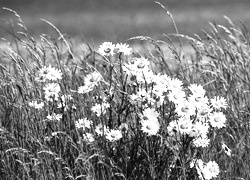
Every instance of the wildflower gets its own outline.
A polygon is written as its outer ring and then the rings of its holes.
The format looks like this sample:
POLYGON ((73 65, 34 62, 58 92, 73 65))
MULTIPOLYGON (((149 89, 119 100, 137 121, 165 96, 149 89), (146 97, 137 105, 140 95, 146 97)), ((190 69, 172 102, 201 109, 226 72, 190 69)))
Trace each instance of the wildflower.
POLYGON ((149 135, 156 135, 158 132, 160 128, 160 124, 159 124, 158 120, 142 120, 141 123, 142 125, 141 130, 145 133, 147 133, 149 135))
POLYGON ((226 109, 227 105, 226 99, 223 97, 216 96, 212 99, 210 99, 211 101, 212 107, 215 109, 220 110, 221 108, 226 109))
POLYGON ((57 114, 53 113, 53 114, 47 116, 46 118, 51 121, 60 121, 62 117, 62 114, 57 114))
POLYGON ((102 124, 98 124, 95 129, 95 131, 98 135, 102 135, 105 134, 109 132, 109 130, 106 126, 102 124))
POLYGON ((133 49, 128 46, 130 45, 119 43, 121 44, 116 44, 116 48, 117 48, 119 53, 123 53, 125 55, 131 55, 132 50, 133 49))
POLYGON ((29 105, 30 107, 34 107, 36 109, 42 109, 44 107, 44 103, 42 102, 38 103, 37 101, 31 101, 33 102, 29 102, 29 105))
POLYGON ((168 90, 173 91, 177 91, 182 90, 183 82, 176 78, 171 78, 173 79, 166 79, 169 81, 168 84, 168 90))
POLYGON ((155 110, 150 108, 146 108, 143 112, 143 119, 146 118, 149 120, 156 121, 157 121, 157 117, 159 116, 159 113, 155 111, 155 110))
POLYGON ((225 127, 226 120, 226 116, 221 112, 213 112, 215 113, 211 113, 209 117, 209 122, 212 127, 217 127, 219 129, 223 127, 225 127))
POLYGON ((106 133, 106 137, 109 141, 114 142, 112 141, 116 141, 122 138, 122 134, 120 130, 116 130, 112 129, 110 131, 106 133))
POLYGON ((190 131, 189 132, 189 136, 191 137, 195 137, 195 138, 199 137, 203 137, 207 136, 207 132, 208 134, 209 127, 207 123, 203 123, 199 121, 198 121, 194 123, 193 123, 190 131))
POLYGON ((189 87, 190 90, 192 94, 198 96, 196 97, 201 97, 205 96, 206 91, 204 90, 203 86, 195 84, 191 84, 189 87))
POLYGON ((96 72, 93 72, 87 75, 84 79, 84 84, 85 82, 84 86, 80 86, 78 90, 78 93, 87 93, 93 90, 95 86, 97 86, 100 81, 102 80, 102 75, 100 73, 95 71, 96 72))
POLYGON ((179 133, 182 134, 189 134, 189 131, 190 133, 192 127, 192 123, 189 117, 184 116, 180 118, 179 119, 177 122, 178 126, 177 131, 181 132, 179 133))
POLYGON ((87 75, 84 79, 86 85, 88 85, 97 86, 100 81, 102 80, 102 76, 99 72, 95 71, 87 75))
POLYGON ((171 101, 175 104, 177 105, 183 103, 185 100, 186 102, 186 95, 184 91, 180 89, 176 89, 176 90, 169 92, 169 94, 167 96, 169 100, 170 101, 171 101))
POLYGON ((99 53, 103 56, 108 56, 112 55, 110 56, 114 55, 114 53, 115 45, 111 42, 105 42, 101 44, 98 50, 99 53))
POLYGON ((108 103, 105 102, 101 104, 96 104, 90 109, 95 113, 97 113, 95 114, 99 117, 102 115, 100 114, 105 114, 106 113, 106 109, 110 106, 108 103))
POLYGON ((201 137, 203 136, 199 137, 193 140, 193 145, 196 147, 203 147, 204 148, 208 146, 210 141, 207 137, 201 137))
POLYGON ((147 59, 143 57, 139 57, 141 58, 134 58, 132 63, 133 65, 133 69, 131 69, 136 71, 140 70, 147 68, 146 69, 149 67, 150 63, 151 62, 147 59))
POLYGON ((188 97, 188 100, 192 106, 193 106, 197 109, 203 108, 204 107, 208 105, 208 98, 205 96, 201 94, 197 93, 198 94, 192 94, 192 95, 188 97))
POLYGON ((84 94, 89 92, 93 90, 94 87, 93 86, 83 85, 85 86, 80 86, 78 89, 78 93, 80 94, 84 94))
POLYGON ((94 140, 94 135, 90 133, 87 133, 83 135, 84 139, 85 140, 90 143, 94 142, 95 138, 94 140))
POLYGON ((45 84, 47 85, 43 88, 45 92, 45 99, 48 101, 53 101, 53 99, 56 100, 58 100, 60 89, 60 88, 59 84, 55 83, 47 83, 49 84, 45 84))
POLYGON ((133 77, 135 82, 135 80, 136 80, 141 83, 147 82, 150 83, 155 79, 155 76, 153 72, 149 68, 150 63, 148 59, 142 57, 140 58, 134 58, 132 62, 128 64, 124 65, 124 67, 123 69, 128 76, 128 80, 133 81, 132 78, 133 77))
POLYGON ((203 106, 197 107, 197 119, 202 120, 200 121, 205 121, 212 111, 212 109, 206 104, 201 105, 203 106))
POLYGON ((62 75, 61 71, 53 67, 52 68, 50 64, 48 67, 45 66, 39 70, 38 75, 39 73, 39 78, 38 76, 37 80, 44 82, 47 80, 55 81, 58 80, 62 79, 62 75))
POLYGON ((225 143, 223 141, 222 146, 222 150, 229 156, 231 156, 231 151, 225 143))
POLYGON ((191 116, 195 114, 195 110, 196 110, 194 106, 189 101, 185 100, 181 103, 178 103, 176 106, 176 111, 179 116, 191 116))
POLYGON ((171 121, 168 126, 167 129, 168 132, 170 136, 175 136, 178 131, 178 125, 177 121, 171 121))
POLYGON ((92 124, 93 123, 86 118, 83 119, 81 119, 77 120, 75 124, 76 128, 79 128, 77 129, 81 128, 85 129, 86 128, 90 129, 92 124))
POLYGON ((204 167, 202 171, 203 177, 207 180, 211 180, 209 179, 216 178, 218 176, 220 171, 219 168, 218 164, 214 161, 209 161, 204 167))

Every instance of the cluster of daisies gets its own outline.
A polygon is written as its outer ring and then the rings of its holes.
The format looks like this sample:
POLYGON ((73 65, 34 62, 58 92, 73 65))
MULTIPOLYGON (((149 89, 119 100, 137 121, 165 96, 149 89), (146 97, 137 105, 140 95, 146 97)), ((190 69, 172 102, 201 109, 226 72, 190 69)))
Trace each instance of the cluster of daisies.
MULTIPOLYGON (((68 108, 69 108, 67 103, 73 99, 70 94, 63 94, 61 90, 60 83, 61 78, 62 80, 62 74, 61 70, 60 70, 49 65, 50 66, 44 66, 39 70, 37 75, 35 79, 37 83, 42 83, 43 90, 44 96, 45 101, 38 100, 34 100, 30 102, 29 101, 29 106, 39 110, 44 108, 45 104, 54 103, 56 103, 57 107, 57 108, 61 109, 63 108, 65 112, 68 108)), ((46 118, 47 120, 52 121, 60 121, 62 117, 62 114, 57 114, 53 112, 49 114, 48 114, 46 118)))
POLYGON ((125 55, 131 55, 132 51, 132 48, 129 47, 129 45, 120 43, 114 44, 111 42, 103 42, 105 43, 101 44, 98 50, 99 54, 101 54, 103 56, 113 56, 116 52, 121 53, 123 53, 125 55))
MULTIPOLYGON (((148 136, 160 135, 159 133, 163 123, 167 125, 168 138, 172 141, 178 142, 185 137, 191 137, 193 147, 207 147, 210 141, 208 135, 210 130, 223 128, 226 124, 226 117, 222 111, 227 108, 227 101, 222 97, 217 96, 209 99, 206 95, 206 92, 202 86, 197 84, 192 84, 184 87, 183 82, 178 79, 162 74, 158 74, 152 71, 151 64, 147 58, 141 57, 131 57, 121 65, 122 70, 126 75, 127 85, 137 87, 133 94, 128 95, 130 103, 135 105, 133 106, 139 108, 135 110, 140 120, 140 130, 148 136), (165 104, 173 104, 175 119, 168 122, 161 116, 159 110, 165 104)), ((50 66, 42 68, 39 72, 37 80, 45 84, 43 89, 46 102, 58 101, 58 107, 67 107, 67 101, 73 100, 70 95, 65 95, 59 96, 61 90, 58 81, 62 79, 62 75, 61 71, 50 66)), ((114 129, 110 129, 103 123, 98 124, 94 127, 92 121, 86 118, 75 120, 75 127, 84 131, 84 139, 90 143, 94 142, 96 136, 105 136, 111 143, 120 140, 123 136, 123 129, 128 130, 128 125, 123 122, 121 126, 114 129)), ((211 179, 219 174, 219 168, 215 161, 211 161, 205 164, 200 160, 196 160, 191 163, 191 167, 195 167, 200 177, 207 180, 211 179)), ((98 50, 99 54, 106 57, 112 56, 117 52, 128 56, 132 54, 132 49, 126 44, 114 44, 110 42, 104 42, 98 50)), ((85 76, 83 86, 80 86, 76 92, 80 94, 86 94, 92 91, 101 84, 104 80, 102 76, 99 72, 95 71, 85 76)), ((101 102, 96 103, 90 108, 94 115, 98 118, 106 114, 107 110, 110 106, 109 102, 104 97, 101 102)), ((41 109, 45 104, 33 101, 28 104, 37 109, 41 109)), ((50 120, 60 120, 61 115, 53 113, 46 118, 50 120)), ((224 143, 224 147, 228 149, 224 143)))

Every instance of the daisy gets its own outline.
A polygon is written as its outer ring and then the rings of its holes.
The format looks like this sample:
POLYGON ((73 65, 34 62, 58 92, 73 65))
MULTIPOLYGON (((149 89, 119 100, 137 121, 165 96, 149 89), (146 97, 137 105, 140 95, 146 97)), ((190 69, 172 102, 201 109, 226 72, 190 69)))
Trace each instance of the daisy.
POLYGON ((190 133, 192 127, 192 123, 189 117, 184 116, 178 119, 180 120, 177 121, 178 125, 178 129, 177 129, 180 133, 181 134, 189 134, 189 131, 190 133))
POLYGON ((206 104, 201 105, 203 106, 197 107, 197 119, 202 120, 200 121, 205 121, 212 111, 212 109, 206 104))
POLYGON ((84 81, 85 85, 92 86, 97 86, 100 81, 102 80, 102 76, 99 72, 95 71, 87 75, 84 79, 84 81))
POLYGON ((205 95, 206 91, 204 89, 202 85, 192 84, 189 86, 189 89, 193 95, 196 95, 197 97, 201 97, 205 95))
POLYGON ((81 86, 79 87, 77 92, 80 94, 84 94, 89 92, 93 90, 94 88, 94 86, 90 85, 83 85, 85 86, 81 86))
POLYGON ((90 129, 92 124, 93 123, 86 118, 82 119, 80 119, 75 122, 76 129, 77 127, 78 129, 81 128, 85 129, 86 128, 90 129))
POLYGON ((203 177, 207 180, 211 180, 209 179, 216 178, 218 176, 220 171, 219 168, 218 164, 214 161, 209 161, 204 167, 202 171, 203 175, 203 177))
POLYGON ((105 134, 109 132, 109 130, 105 125, 99 124, 98 124, 95 129, 95 131, 98 135, 102 135, 105 134))
POLYGON ((132 51, 132 47, 131 49, 128 44, 123 44, 121 43, 119 44, 119 43, 115 45, 117 46, 115 46, 117 49, 119 53, 123 53, 125 55, 131 55, 132 51))
POLYGON ((197 109, 202 108, 209 105, 208 104, 209 101, 207 97, 201 94, 197 93, 198 94, 193 94, 188 97, 188 100, 192 106, 193 106, 197 109))
POLYGON ((157 121, 158 120, 157 117, 158 119, 159 113, 154 110, 155 109, 150 108, 146 108, 143 112, 143 116, 144 118, 142 119, 147 118, 148 120, 157 121))
POLYGON ((32 107, 34 107, 36 109, 42 109, 44 107, 44 103, 42 102, 38 103, 37 101, 31 101, 30 103, 29 101, 29 106, 32 107))
POLYGON ((146 132, 149 136, 154 135, 156 135, 158 132, 160 128, 160 124, 159 123, 157 119, 157 121, 153 120, 142 120, 141 122, 142 126, 141 129, 145 134, 146 132))
POLYGON ((216 96, 212 99, 210 99, 212 106, 214 109, 220 110, 221 108, 226 109, 227 105, 228 105, 225 98, 223 97, 216 96))
POLYGON ((196 147, 203 147, 204 148, 208 146, 210 141, 207 137, 199 137, 193 140, 193 145, 196 147))
POLYGON ((110 106, 108 103, 105 102, 101 104, 96 104, 90 109, 95 113, 97 113, 95 114, 99 117, 102 115, 100 114, 105 114, 106 113, 106 109, 110 106))
POLYGON ((101 44, 98 50, 99 53, 103 56, 110 56, 114 55, 114 53, 115 45, 111 42, 105 42, 101 44))
POLYGON ((176 110, 175 110, 179 116, 191 116, 195 114, 195 110, 196 110, 194 106, 189 101, 185 100, 181 103, 178 103, 176 106, 176 110))
POLYGON ((60 70, 53 67, 52 68, 50 64, 48 67, 45 66, 39 70, 38 75, 39 73, 39 78, 38 76, 37 80, 44 82, 47 80, 55 81, 58 80, 62 79, 62 72, 60 70))
POLYGON ((47 85, 43 88, 45 92, 45 99, 48 101, 53 101, 53 99, 56 100, 58 100, 60 89, 60 88, 59 84, 55 83, 47 83, 49 84, 45 84, 47 85))
POLYGON ((213 112, 215 113, 211 113, 209 117, 209 122, 212 127, 217 127, 219 129, 226 126, 225 124, 226 122, 226 116, 221 112, 213 112))
POLYGON ((167 129, 169 135, 171 136, 175 136, 178 131, 178 125, 177 121, 171 121, 168 126, 167 129))
POLYGON ((133 64, 132 62, 133 66, 133 69, 137 71, 140 70, 144 69, 149 67, 150 63, 151 62, 147 59, 143 57, 139 57, 141 58, 134 58, 133 60, 133 64))
POLYGON ((84 139, 85 140, 90 143, 94 142, 94 140, 95 142, 94 135, 90 133, 87 133, 83 135, 84 139))
POLYGON ((57 114, 53 113, 53 114, 47 116, 46 118, 51 121, 60 121, 62 118, 62 114, 57 114))
POLYGON ((110 131, 106 133, 106 137, 109 141, 114 142, 112 141, 116 141, 122 138, 122 134, 120 130, 115 130, 114 129, 110 130, 110 131))
POLYGON ((168 85, 168 89, 172 91, 177 91, 175 90, 179 91, 182 90, 183 82, 176 78, 171 78, 173 79, 167 79, 169 80, 168 85))
POLYGON ((203 137, 207 136, 207 135, 209 128, 209 127, 207 123, 203 123, 199 121, 198 121, 194 123, 193 123, 190 131, 189 132, 189 136, 197 138, 198 137, 203 137))
POLYGON ((184 91, 180 89, 176 89, 176 90, 169 92, 169 94, 167 96, 169 100, 170 101, 171 101, 175 104, 177 105, 183 103, 185 100, 186 102, 186 95, 184 91))

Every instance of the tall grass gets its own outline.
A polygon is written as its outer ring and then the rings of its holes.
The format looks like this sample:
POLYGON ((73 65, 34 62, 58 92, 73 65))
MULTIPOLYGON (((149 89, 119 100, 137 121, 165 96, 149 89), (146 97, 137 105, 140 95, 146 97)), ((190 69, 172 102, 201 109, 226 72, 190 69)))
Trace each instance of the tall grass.
POLYGON ((143 56, 135 51, 130 57, 119 53, 111 57, 102 56, 89 45, 84 45, 82 52, 52 24, 46 21, 58 34, 57 38, 43 33, 38 41, 30 36, 20 16, 14 11, 7 9, 12 12, 17 20, 16 26, 11 33, 11 38, 7 39, 2 38, 0 73, 1 88, 0 121, 0 179, 37 179, 41 180, 54 179, 128 179, 152 179, 156 180, 167 179, 171 180, 178 179, 183 180, 199 179, 196 169, 190 167, 191 160, 200 159, 206 162, 211 160, 217 162, 220 168, 220 173, 217 179, 250 179, 249 134, 250 93, 249 40, 249 33, 243 24, 236 26, 230 19, 226 18, 229 23, 227 27, 211 22, 211 32, 203 31, 204 37, 197 36, 191 37, 178 34, 164 35, 166 40, 157 41, 147 37, 131 38, 146 41, 154 46, 153 51, 145 53, 145 58, 151 61, 151 67, 155 74, 165 74, 172 78, 179 78, 183 83, 185 88, 194 83, 203 85, 207 97, 221 96, 226 98, 228 106, 224 112, 227 118, 226 127, 219 129, 214 128, 209 131, 210 145, 204 148, 192 146, 192 138, 186 135, 181 136, 175 140, 169 134, 168 127, 171 121, 176 121, 176 105, 166 98, 160 107, 145 101, 135 103, 131 101, 131 95, 136 93, 145 88, 149 93, 155 84, 147 82, 142 85, 124 72, 124 65, 134 58, 143 56), (50 65, 62 71, 62 79, 55 82, 61 85, 58 100, 49 101, 45 99, 44 88, 47 82, 36 80, 42 67, 50 65), (159 114, 160 130, 156 135, 148 136, 141 128, 141 117, 144 112, 146 103, 149 108, 154 107, 159 114), (93 72, 99 72, 102 76, 101 82, 87 93, 79 93, 78 88, 86 84, 86 77, 93 72), (171 39, 176 37, 189 42, 195 53, 189 54, 173 43, 171 39), (111 141, 106 137, 104 127, 111 129, 119 129, 123 136, 119 140, 111 141), (86 118, 92 122, 90 128, 77 128, 77 120, 86 118), (92 108, 97 104, 102 105, 105 101, 108 105, 105 113, 103 108, 100 115, 96 114, 92 108), (32 108, 29 103, 36 100, 45 104, 41 109, 32 108), (223 150, 222 143, 226 143, 232 151, 232 155, 228 156, 223 150), (169 47, 170 55, 164 56, 163 47, 169 47), (62 114, 61 118, 57 120, 47 115, 62 114), (101 124, 101 133, 97 134, 95 130, 101 124), (87 137, 88 132, 93 135, 94 141, 87 137), (62 95, 69 95, 73 98, 64 99, 62 95), (63 105, 58 108, 58 103, 63 105))

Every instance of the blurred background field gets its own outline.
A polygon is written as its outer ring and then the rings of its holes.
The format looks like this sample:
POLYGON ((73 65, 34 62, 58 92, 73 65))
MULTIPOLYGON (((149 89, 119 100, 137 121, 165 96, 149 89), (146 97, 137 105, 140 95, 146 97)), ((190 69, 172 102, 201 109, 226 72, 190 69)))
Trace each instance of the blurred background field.
MULTIPOLYGON (((54 30, 39 19, 43 18, 51 22, 62 31, 61 32, 67 34, 74 39, 81 39, 85 37, 87 41, 91 42, 114 41, 124 41, 133 36, 143 35, 150 36, 154 38, 161 38, 162 33, 170 34, 175 32, 170 19, 164 10, 152 0, 10 0, 0 0, 0 7, 8 7, 18 12, 21 16, 30 33, 35 37, 42 33, 53 35, 54 30)), ((250 0, 162 0, 160 1, 172 13, 180 33, 188 35, 198 34, 202 36, 201 29, 209 29, 209 21, 214 21, 221 24, 227 23, 223 18, 224 14, 236 22, 242 21, 248 27, 250 27, 250 0)), ((8 29, 9 31, 9 19, 14 17, 7 11, 0 9, 0 33, 1 37, 5 36, 8 29)))

